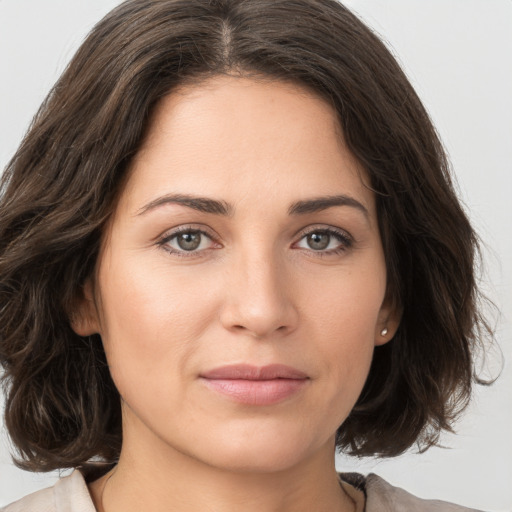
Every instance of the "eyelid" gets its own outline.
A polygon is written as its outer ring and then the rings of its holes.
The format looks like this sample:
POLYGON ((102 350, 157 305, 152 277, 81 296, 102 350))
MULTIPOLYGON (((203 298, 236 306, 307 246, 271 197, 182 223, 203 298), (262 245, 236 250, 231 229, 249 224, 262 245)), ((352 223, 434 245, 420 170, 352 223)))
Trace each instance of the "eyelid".
POLYGON ((318 250, 303 248, 298 248, 307 251, 318 257, 333 255, 335 255, 348 250, 352 247, 355 241, 353 237, 350 233, 343 229, 328 225, 311 225, 301 230, 297 236, 298 240, 293 245, 297 244, 307 236, 312 233, 326 233, 337 238, 340 242, 340 246, 334 249, 322 250, 318 250))
POLYGON ((315 224, 302 229, 298 232, 296 236, 298 239, 302 239, 303 237, 315 232, 324 232, 336 234, 347 240, 355 241, 353 236, 349 232, 344 229, 336 227, 330 225, 320 224, 315 224))
POLYGON ((212 243, 221 246, 216 237, 206 226, 198 224, 184 224, 167 230, 156 239, 156 244, 171 254, 186 257, 192 257, 197 256, 211 249, 211 248, 204 249, 197 251, 192 251, 178 250, 174 248, 170 248, 167 244, 178 235, 182 233, 193 232, 198 233, 210 239, 212 243))
MULTIPOLYGON (((181 233, 194 232, 199 233, 211 240, 211 243, 218 246, 214 248, 222 248, 217 236, 211 232, 212 230, 206 226, 201 224, 184 224, 168 230, 158 237, 156 243, 170 253, 178 256, 187 257, 196 257, 212 249, 211 247, 205 249, 189 251, 172 248, 167 245, 174 238, 181 233)), ((347 250, 354 244, 354 238, 350 233, 343 229, 329 225, 321 224, 317 224, 308 226, 300 230, 295 236, 296 240, 292 245, 292 247, 299 243, 305 237, 312 233, 326 233, 337 238, 340 242, 340 246, 334 249, 322 250, 318 250, 302 248, 297 249, 305 250, 317 256, 323 256, 333 255, 347 250)))
POLYGON ((345 229, 335 226, 329 224, 319 223, 314 223, 300 229, 297 233, 297 235, 306 234, 313 231, 330 230, 342 233, 349 234, 345 229))
POLYGON ((207 225, 199 224, 192 223, 190 224, 181 224, 176 226, 172 228, 167 229, 161 234, 156 237, 156 240, 159 241, 171 238, 176 235, 185 232, 193 231, 196 232, 200 232, 204 234, 213 240, 217 238, 217 236, 207 225))

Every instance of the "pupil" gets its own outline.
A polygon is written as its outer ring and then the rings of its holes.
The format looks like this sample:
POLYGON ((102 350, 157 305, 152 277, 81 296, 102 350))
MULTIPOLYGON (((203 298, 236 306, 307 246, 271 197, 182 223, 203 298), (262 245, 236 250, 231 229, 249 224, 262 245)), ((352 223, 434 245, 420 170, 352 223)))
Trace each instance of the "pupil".
POLYGON ((200 245, 201 237, 200 233, 194 233, 188 232, 190 233, 183 233, 179 235, 177 241, 180 248, 184 250, 189 251, 196 249, 200 245))
POLYGON ((326 248, 329 244, 330 239, 330 235, 323 233, 313 233, 308 236, 308 243, 311 248, 317 250, 322 250, 326 248))

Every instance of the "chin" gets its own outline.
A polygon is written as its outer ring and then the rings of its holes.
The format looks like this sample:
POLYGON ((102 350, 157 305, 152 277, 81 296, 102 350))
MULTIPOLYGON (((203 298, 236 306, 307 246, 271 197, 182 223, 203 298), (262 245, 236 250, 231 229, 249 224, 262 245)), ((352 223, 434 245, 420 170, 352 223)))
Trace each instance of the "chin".
MULTIPOLYGON (((236 435, 232 432, 224 436, 208 436, 208 446, 203 446, 204 450, 198 451, 201 447, 196 445, 196 458, 201 459, 209 465, 228 471, 240 473, 268 473, 289 470, 311 456, 312 453, 318 452, 318 443, 308 442, 300 435, 282 431, 277 433, 271 429, 257 431, 236 435)), ((334 455, 334 445, 331 450, 334 455)))
POLYGON ((295 446, 294 449, 287 450, 277 449, 268 449, 264 450, 258 449, 247 449, 236 452, 231 451, 229 452, 224 451, 213 456, 210 464, 226 471, 244 474, 258 474, 274 473, 288 470, 299 464, 303 459, 299 450, 295 446))

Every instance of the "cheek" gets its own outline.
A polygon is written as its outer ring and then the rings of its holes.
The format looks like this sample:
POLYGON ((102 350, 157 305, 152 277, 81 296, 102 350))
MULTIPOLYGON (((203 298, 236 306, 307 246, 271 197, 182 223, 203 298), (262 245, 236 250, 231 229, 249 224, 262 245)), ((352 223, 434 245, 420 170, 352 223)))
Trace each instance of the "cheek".
MULTIPOLYGON (((223 301, 229 274, 216 269, 170 266, 165 258, 144 259, 135 251, 131 253, 125 250, 122 254, 113 254, 104 258, 100 271, 102 320, 102 336, 112 376, 123 398, 131 405, 150 410, 151 415, 163 414, 161 404, 168 403, 168 410, 183 410, 192 392, 186 385, 194 379, 193 373, 198 361, 204 364, 211 356, 218 362, 219 352, 229 353, 230 346, 219 346, 212 351, 211 340, 223 341, 223 334, 218 318, 223 301)), ((291 352, 290 361, 303 359, 318 376, 320 386, 314 400, 324 404, 320 416, 325 412, 327 424, 342 422, 357 399, 366 378, 373 353, 375 327, 386 284, 380 265, 370 265, 361 260, 359 268, 343 267, 327 276, 324 268, 296 276, 297 270, 291 271, 287 298, 298 311, 298 326, 286 344, 291 352), (372 268, 373 272, 365 272, 365 268, 372 268)))
POLYGON ((312 287, 307 302, 310 306, 309 316, 313 319, 318 319, 317 324, 325 330, 325 335, 330 339, 340 337, 350 344, 361 345, 369 342, 373 346, 375 331, 384 298, 386 282, 385 277, 385 271, 379 272, 380 265, 375 265, 372 272, 365 272, 364 268, 357 270, 345 271, 333 276, 322 286, 312 287))
POLYGON ((213 307, 209 294, 199 287, 195 286, 195 282, 170 273, 169 268, 164 264, 141 265, 140 259, 135 252, 132 257, 115 258, 116 265, 104 265, 100 272, 102 319, 102 337, 113 379, 120 388, 136 376, 152 376, 152 380, 159 375, 168 380, 180 374, 197 349, 197 342, 213 315, 213 307))
POLYGON ((323 367, 321 373, 326 376, 326 384, 332 392, 331 396, 338 397, 336 390, 351 396, 349 402, 356 400, 363 386, 369 371, 375 344, 375 332, 385 292, 385 277, 383 272, 366 273, 362 270, 358 272, 348 272, 339 278, 330 280, 329 284, 309 294, 309 310, 308 315, 312 320, 313 332, 310 336, 317 341, 316 350, 321 351, 323 367))

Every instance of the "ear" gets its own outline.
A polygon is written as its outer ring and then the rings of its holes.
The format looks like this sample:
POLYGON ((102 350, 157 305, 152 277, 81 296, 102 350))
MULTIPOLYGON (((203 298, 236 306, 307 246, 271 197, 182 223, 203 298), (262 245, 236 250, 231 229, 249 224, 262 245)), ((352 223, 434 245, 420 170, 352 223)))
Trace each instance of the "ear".
POLYGON ((376 325, 374 338, 375 340, 375 346, 380 346, 390 341, 395 335, 400 323, 402 316, 402 309, 391 297, 386 297, 381 307, 376 325))
POLYGON ((72 328, 75 333, 81 336, 89 336, 100 332, 100 324, 94 296, 94 288, 92 278, 89 277, 77 295, 73 309, 70 314, 70 323, 72 328))

